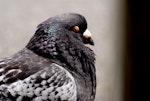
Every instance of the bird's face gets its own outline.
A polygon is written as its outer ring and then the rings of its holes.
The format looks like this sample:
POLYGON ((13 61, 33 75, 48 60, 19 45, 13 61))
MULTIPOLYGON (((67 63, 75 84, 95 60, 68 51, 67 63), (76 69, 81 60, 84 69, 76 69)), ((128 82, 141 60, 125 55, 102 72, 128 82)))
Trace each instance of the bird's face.
POLYGON ((87 22, 85 18, 81 15, 72 13, 68 13, 70 14, 64 14, 60 16, 61 18, 62 23, 65 25, 66 25, 66 29, 69 31, 73 31, 71 32, 75 34, 74 35, 81 38, 82 39, 81 41, 85 44, 95 45, 94 44, 94 43, 91 37, 91 33, 90 32, 87 28, 87 22))

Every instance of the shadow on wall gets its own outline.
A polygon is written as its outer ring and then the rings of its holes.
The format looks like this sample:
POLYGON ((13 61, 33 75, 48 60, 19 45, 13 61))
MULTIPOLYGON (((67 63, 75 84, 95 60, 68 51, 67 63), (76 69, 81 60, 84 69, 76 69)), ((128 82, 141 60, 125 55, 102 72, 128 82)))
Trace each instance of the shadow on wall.
POLYGON ((125 92, 124 101, 148 101, 150 100, 148 91, 149 93, 150 89, 150 85, 149 81, 150 73, 150 47, 149 49, 150 41, 150 32, 149 28, 150 20, 150 1, 148 0, 128 0, 128 5, 127 26, 128 31, 126 39, 127 50, 125 62, 126 63, 125 68, 125 84, 126 84, 125 88, 125 92))

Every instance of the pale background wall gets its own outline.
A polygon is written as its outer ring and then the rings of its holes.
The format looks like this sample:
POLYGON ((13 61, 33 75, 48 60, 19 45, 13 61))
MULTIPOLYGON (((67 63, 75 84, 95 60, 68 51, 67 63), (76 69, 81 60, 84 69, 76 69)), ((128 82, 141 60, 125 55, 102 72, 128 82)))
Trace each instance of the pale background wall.
POLYGON ((62 13, 70 12, 74 12, 79 13, 85 16, 88 22, 89 28, 93 35, 93 38, 95 42, 95 46, 91 48, 95 51, 96 55, 97 83, 97 90, 96 101, 122 101, 123 87, 122 77, 123 69, 122 55, 123 51, 124 24, 124 0, 53 0, 55 1, 49 0, 0 0, 0 58, 11 55, 16 52, 22 49, 26 44, 34 33, 36 27, 39 23, 52 16, 62 13))

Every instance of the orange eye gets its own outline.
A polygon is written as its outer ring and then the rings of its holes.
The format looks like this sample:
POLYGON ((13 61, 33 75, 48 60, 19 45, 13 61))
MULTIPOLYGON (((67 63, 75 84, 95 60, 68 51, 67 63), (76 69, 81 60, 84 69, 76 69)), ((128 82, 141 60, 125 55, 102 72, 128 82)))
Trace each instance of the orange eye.
POLYGON ((79 27, 78 26, 74 26, 72 30, 77 33, 80 31, 79 27))

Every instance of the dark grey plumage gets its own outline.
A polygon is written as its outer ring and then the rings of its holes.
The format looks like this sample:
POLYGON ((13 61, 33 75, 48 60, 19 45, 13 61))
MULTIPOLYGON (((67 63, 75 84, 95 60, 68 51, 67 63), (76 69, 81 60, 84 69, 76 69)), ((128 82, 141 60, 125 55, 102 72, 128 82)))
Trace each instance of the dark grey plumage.
POLYGON ((83 33, 87 30, 87 23, 84 17, 78 14, 72 13, 67 13, 69 14, 64 14, 53 17, 50 18, 39 25, 35 34, 31 39, 25 48, 12 56, 4 59, 0 59, 0 101, 57 101, 61 101, 65 100, 72 101, 94 101, 96 90, 96 78, 94 62, 95 60, 94 54, 92 50, 83 44, 94 44, 92 39, 89 37, 83 37, 83 33), (78 32, 73 31, 74 26, 80 27, 78 32))

